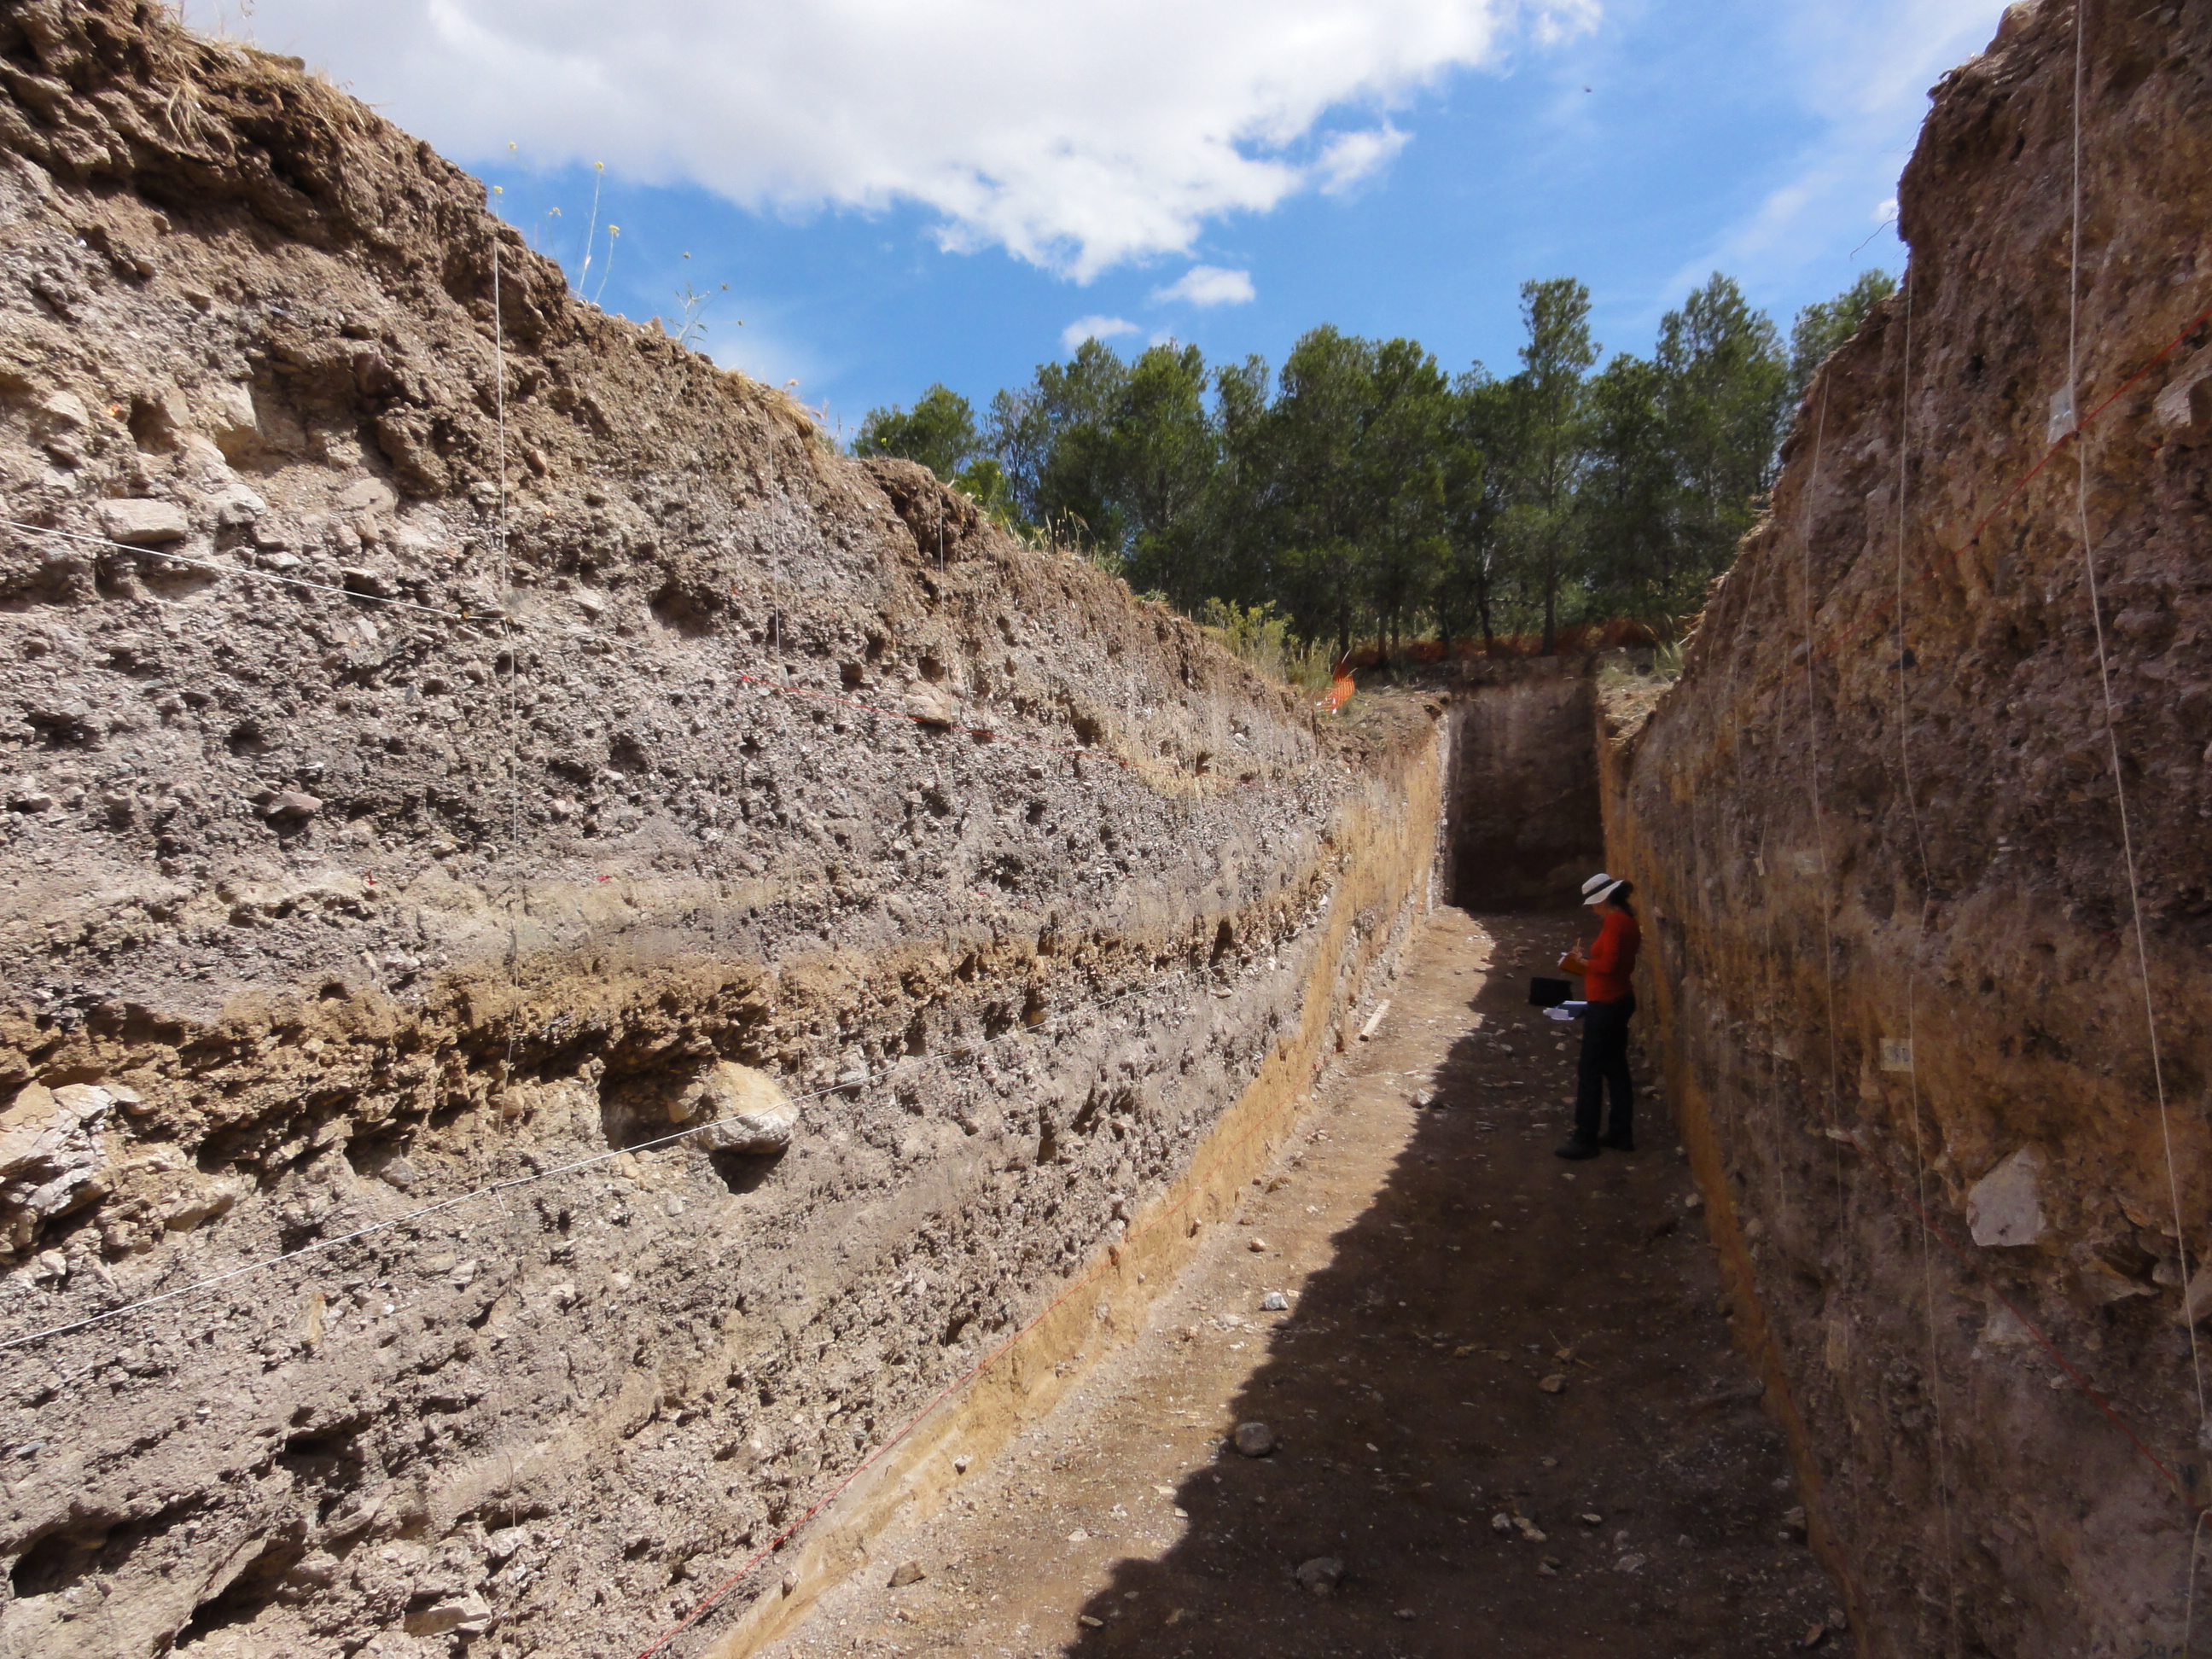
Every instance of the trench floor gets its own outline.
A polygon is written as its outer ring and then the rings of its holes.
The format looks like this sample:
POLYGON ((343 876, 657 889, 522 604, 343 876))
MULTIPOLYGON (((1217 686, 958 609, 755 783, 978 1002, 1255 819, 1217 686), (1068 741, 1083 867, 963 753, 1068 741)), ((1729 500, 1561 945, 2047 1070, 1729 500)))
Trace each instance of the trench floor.
POLYGON ((1527 1007, 1524 988, 1583 928, 1581 915, 1480 916, 1445 908, 1431 918, 1378 1028, 1321 1087, 1275 1169, 1153 1305, 1146 1325, 990 1466, 972 1469, 943 1512, 877 1540, 872 1559, 771 1651, 780 1659, 848 1654, 1121 1656, 1527 1655, 1633 1659, 1850 1651, 1836 1594, 1803 1542, 1780 1435, 1759 1407, 1757 1379, 1733 1346, 1690 1176, 1664 1102, 1640 1089, 1640 1152, 1569 1165, 1551 1155, 1566 1126, 1575 1058, 1570 1036, 1527 1007), (1300 1587, 1295 1570, 1320 1557, 1341 1562, 1345 1577, 1327 1597, 1300 1587), (1277 1449, 1248 1458, 1226 1443, 1238 1424, 1269 1425, 1277 1449), (892 1589, 894 1570, 911 1562, 924 1576, 892 1589), (1289 1311, 1263 1311, 1267 1291, 1284 1291, 1289 1311))

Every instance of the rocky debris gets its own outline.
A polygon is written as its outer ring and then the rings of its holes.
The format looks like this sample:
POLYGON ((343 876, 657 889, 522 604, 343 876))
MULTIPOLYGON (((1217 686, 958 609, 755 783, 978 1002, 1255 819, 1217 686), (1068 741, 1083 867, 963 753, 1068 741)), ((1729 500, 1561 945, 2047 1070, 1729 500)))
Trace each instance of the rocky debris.
POLYGON ((1247 1250, 1254 1254, 1267 1254, 1270 1247, 1266 1239, 1256 1236, 1247 1241, 1247 1250))
POLYGON ((2039 1202, 2039 1182, 2045 1165, 2041 1154, 2033 1147, 2024 1147, 2006 1157, 1968 1190, 1966 1206, 1969 1231, 1976 1243, 1989 1247, 2013 1247, 2039 1243, 2048 1235, 2049 1228, 2039 1202))
POLYGON ((1163 1191, 1284 1035, 1375 994, 1430 851, 1405 839, 1404 781, 1430 776, 1431 728, 1327 769, 1303 702, 1081 560, 1018 546, 915 465, 851 463, 787 398, 572 298, 561 271, 485 212, 483 187, 326 82, 262 52, 179 34, 159 7, 80 0, 0 15, 3 235, 0 476, 9 517, 100 535, 111 501, 139 557, 18 530, 0 539, 0 811, 2 1257, 16 1265, 8 1336, 298 1250, 295 1262, 49 1343, 39 1360, 82 1383, 6 1405, 5 1443, 71 1447, 69 1476, 15 1480, 0 1508, 20 1575, 0 1601, 0 1647, 64 1659, 213 1647, 252 1656, 314 1651, 333 1630, 382 1631, 393 1651, 497 1644, 556 1659, 605 1650, 652 1589, 775 1532, 1048 1298, 1108 1230, 1108 1197, 1163 1191), (886 708, 911 681, 1016 744, 955 739, 852 709, 844 664, 886 708), (789 1092, 669 1112, 667 1094, 726 1057, 789 1092), (68 1088, 121 1078, 106 1115, 64 1119, 68 1088), (495 362, 505 358, 509 532, 502 539, 495 362), (520 1515, 535 1537, 491 1564, 481 1534, 520 1515), (1372 921, 1340 939, 1327 907, 1342 890, 1372 921), (945 526, 946 562, 918 557, 913 525, 945 526))
POLYGON ((473 1636, 487 1633, 495 1623, 494 1610, 481 1595, 473 1592, 437 1601, 422 1611, 406 1613, 404 1626, 409 1635, 428 1637, 447 1635, 473 1636))
POLYGON ((1278 1290, 1267 1291, 1261 1299, 1260 1307, 1261 1311, 1276 1312, 1287 1311, 1291 1304, 1288 1297, 1285 1292, 1278 1290))
POLYGON ((909 1559, 897 1565, 890 1576, 889 1587, 894 1589, 903 1588, 922 1581, 927 1575, 918 1561, 909 1559))
MULTIPOLYGON (((2185 1290, 2178 1317, 2185 1324, 2200 1324, 2212 1311, 2212 1262, 2208 1262, 2193 1274, 2185 1290)), ((2119 1299, 2125 1296, 2146 1293, 2150 1288, 2124 1279, 2125 1288, 2102 1298, 2108 1301, 2119 1299)))
POLYGON ((708 1120, 692 1140, 704 1151, 769 1157, 787 1149, 799 1121, 799 1110, 775 1079, 763 1071, 721 1060, 711 1067, 682 1103, 682 1115, 674 1121, 708 1120))
POLYGON ((260 811, 269 818, 302 821, 313 817, 320 812, 325 804, 320 798, 302 791, 289 789, 275 792, 259 803, 260 811))
POLYGON ((960 711, 951 696, 940 687, 927 684, 919 684, 908 690, 904 700, 904 711, 924 726, 943 728, 959 723, 960 711))
POLYGON ((1277 1438, 1270 1425, 1260 1421, 1249 1421, 1237 1425, 1231 1438, 1236 1450, 1248 1458, 1258 1458, 1268 1455, 1277 1448, 1277 1438))
POLYGON ((1346 1576, 1346 1563, 1340 1559, 1331 1555, 1310 1559, 1295 1568, 1294 1577, 1300 1587, 1317 1598, 1325 1599, 1334 1596, 1346 1576))
POLYGON ((116 1101, 110 1091, 97 1085, 71 1084, 52 1089, 32 1083, 21 1090, 0 1117, 0 1226, 6 1230, 0 1240, 15 1254, 29 1249, 41 1223, 71 1212, 104 1194, 107 1155, 100 1132, 116 1101))
POLYGON ((101 533, 110 540, 137 546, 160 546, 182 540, 190 534, 190 520, 184 508, 173 501, 152 499, 112 499, 98 502, 95 511, 101 533))
POLYGON ((1563 1373, 1553 1373, 1541 1378, 1538 1386, 1542 1392, 1547 1395, 1558 1395, 1563 1393, 1568 1386, 1568 1377, 1563 1373))

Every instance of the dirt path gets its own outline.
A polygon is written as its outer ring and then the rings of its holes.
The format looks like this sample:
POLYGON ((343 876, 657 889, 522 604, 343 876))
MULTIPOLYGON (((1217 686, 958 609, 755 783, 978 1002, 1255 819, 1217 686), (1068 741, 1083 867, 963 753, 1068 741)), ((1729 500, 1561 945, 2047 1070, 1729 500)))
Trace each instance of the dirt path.
MULTIPOLYGON (((1607 1659, 1778 1654, 1805 1642, 1839 1601, 1802 1542, 1779 1436, 1759 1410, 1753 1376, 1732 1349, 1689 1178, 1663 1103, 1645 1097, 1641 1152, 1572 1166, 1553 1158, 1573 1078, 1571 1039, 1525 1006, 1525 977, 1548 969, 1578 916, 1473 917, 1447 909, 1434 916, 1379 1028, 1317 1099, 1282 1164, 1158 1303, 1148 1328, 990 1468, 977 1468, 945 1515, 880 1540, 874 1563, 825 1600, 775 1654, 1328 1656, 1606 1655, 1607 1659), (1279 1443, 1270 1455, 1245 1457, 1226 1443, 1238 1424, 1267 1423, 1279 1443), (1343 1564, 1334 1595, 1301 1588, 1296 1569, 1321 1557, 1343 1564), (1285 1293, 1288 1311, 1263 1310, 1269 1291, 1285 1293)), ((1819 1650, 1847 1653, 1850 1639, 1830 1630, 1819 1650)))

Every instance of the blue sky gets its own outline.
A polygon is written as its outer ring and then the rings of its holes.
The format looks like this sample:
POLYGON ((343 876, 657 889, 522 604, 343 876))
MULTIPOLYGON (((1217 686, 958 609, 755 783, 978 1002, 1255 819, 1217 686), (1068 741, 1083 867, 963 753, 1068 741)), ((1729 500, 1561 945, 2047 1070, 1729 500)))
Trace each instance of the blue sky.
POLYGON ((1064 352, 1069 329, 1095 317, 1123 349, 1172 336, 1218 360, 1257 352, 1275 363, 1314 325, 1419 338, 1449 367, 1512 368, 1522 279, 1572 274, 1591 285, 1597 336, 1608 349, 1649 350, 1660 315, 1715 268, 1734 274, 1778 321, 1903 254, 1881 218, 1939 73, 1987 43, 2002 7, 1985 0, 1122 0, 1112 9, 1036 0, 816 0, 799 11, 750 0, 401 0, 372 9, 328 0, 262 0, 249 20, 195 4, 187 17, 308 59, 504 191, 498 199, 610 312, 674 317, 684 282, 709 295, 708 348, 719 362, 783 385, 848 434, 867 411, 942 380, 978 403, 1064 352), (582 271, 584 230, 597 222, 591 271, 582 271))

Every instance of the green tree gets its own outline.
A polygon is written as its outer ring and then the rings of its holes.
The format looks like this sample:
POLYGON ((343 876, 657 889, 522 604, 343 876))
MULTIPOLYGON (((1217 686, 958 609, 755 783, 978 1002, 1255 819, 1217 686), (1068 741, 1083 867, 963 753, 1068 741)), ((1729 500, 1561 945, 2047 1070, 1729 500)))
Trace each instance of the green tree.
POLYGON ((909 413, 897 406, 871 410, 852 445, 853 453, 861 456, 889 456, 914 460, 929 467, 939 478, 950 483, 982 447, 971 404, 940 383, 930 386, 909 413))
POLYGON ((1668 453, 1661 403, 1661 370, 1652 362, 1623 352, 1589 382, 1583 429, 1588 458, 1577 501, 1587 579, 1600 609, 1647 617, 1672 615, 1675 475, 1668 453))
POLYGON ((1523 368, 1512 380, 1516 408, 1516 495, 1504 528, 1534 587, 1540 607, 1543 654, 1557 650, 1559 601, 1573 554, 1575 501, 1584 464, 1583 405, 1585 377, 1599 355, 1589 327, 1589 295, 1587 286, 1571 277, 1527 282, 1521 289, 1522 314, 1528 338, 1520 353, 1523 368))
POLYGON ((1454 412, 1450 384, 1431 354, 1413 341, 1399 337, 1374 349, 1373 404, 1366 414, 1359 440, 1360 538, 1364 544, 1369 595, 1383 641, 1393 647, 1403 639, 1415 615, 1425 611, 1449 561, 1446 472, 1454 412))
POLYGON ((1271 529, 1279 538, 1288 609, 1307 638, 1334 637, 1340 657, 1348 653, 1366 582, 1361 440, 1376 395, 1376 351, 1371 343, 1325 325, 1301 337, 1285 363, 1269 421, 1269 458, 1276 487, 1271 493, 1271 529))
POLYGON ((1206 405, 1208 372, 1199 348, 1165 343, 1144 351, 1131 367, 1109 429, 1109 456, 1114 501, 1130 541, 1126 552, 1139 585, 1167 592, 1173 602, 1192 611, 1215 594, 1202 591, 1195 541, 1205 517, 1202 507, 1218 460, 1219 436, 1206 405))
POLYGON ((1494 639, 1504 573, 1502 526, 1515 480, 1519 404, 1510 383, 1497 380, 1479 362, 1461 376, 1451 389, 1451 422, 1443 440, 1443 467, 1444 555, 1431 598, 1440 643, 1447 652, 1470 622, 1487 645, 1494 639))
POLYGON ((1791 331, 1786 407, 1792 411, 1800 409, 1820 364, 1857 330, 1875 307, 1897 290, 1897 278, 1889 272, 1875 270, 1864 273, 1833 300, 1808 305, 1796 314, 1791 331))
POLYGON ((1661 579, 1662 604, 1689 608, 1710 580, 1731 562, 1738 543, 1761 510, 1777 465, 1788 375, 1777 329, 1765 313, 1752 309, 1735 281, 1718 273, 1662 319, 1656 356, 1659 409, 1677 492, 1674 532, 1661 579))

